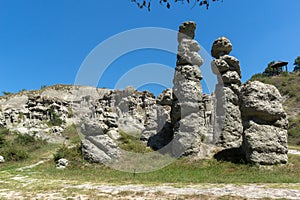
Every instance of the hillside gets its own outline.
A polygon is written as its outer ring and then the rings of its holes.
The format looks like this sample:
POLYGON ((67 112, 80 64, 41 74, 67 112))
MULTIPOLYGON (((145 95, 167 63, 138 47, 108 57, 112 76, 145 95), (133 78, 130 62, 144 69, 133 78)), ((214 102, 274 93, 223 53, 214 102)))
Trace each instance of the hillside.
POLYGON ((283 74, 279 76, 267 77, 265 77, 259 74, 252 77, 251 80, 256 80, 260 81, 264 83, 271 84, 277 87, 284 98, 284 100, 283 104, 286 111, 288 115, 289 121, 289 128, 288 132, 289 138, 289 144, 291 145, 295 145, 300 146, 300 83, 300 72, 296 73, 283 74))

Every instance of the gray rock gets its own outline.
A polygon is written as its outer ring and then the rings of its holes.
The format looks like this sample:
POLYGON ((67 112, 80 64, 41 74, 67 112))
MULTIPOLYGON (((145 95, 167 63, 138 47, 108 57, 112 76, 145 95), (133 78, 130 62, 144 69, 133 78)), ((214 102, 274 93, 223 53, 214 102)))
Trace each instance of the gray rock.
POLYGON ((275 86, 262 83, 258 81, 249 82, 243 86, 241 91, 242 95, 242 103, 241 108, 243 115, 244 119, 249 119, 254 120, 261 123, 273 123, 277 121, 287 117, 285 112, 281 103, 282 98, 278 90, 275 86))
POLYGON ((0 163, 4 163, 5 161, 4 157, 2 156, 0 156, 0 163))
POLYGON ((98 163, 105 163, 110 161, 119 157, 121 152, 117 144, 107 135, 99 135, 97 136, 90 136, 85 138, 82 142, 82 149, 83 157, 87 160, 91 162, 98 163))
POLYGON ((108 127, 107 125, 98 121, 93 120, 85 119, 83 124, 81 126, 81 133, 86 136, 91 136, 103 134, 107 131, 108 127))
POLYGON ((238 59, 232 56, 226 55, 222 56, 219 58, 224 61, 228 64, 230 70, 232 71, 236 71, 239 75, 240 79, 241 77, 240 63, 238 59))
POLYGON ((200 47, 198 43, 194 40, 187 39, 183 39, 179 45, 178 49, 177 62, 177 66, 182 65, 195 65, 200 66, 203 64, 203 60, 199 54, 198 53, 199 49, 200 51, 200 47))
POLYGON ((217 74, 218 82, 215 93, 216 100, 215 104, 216 108, 213 122, 214 124, 213 137, 217 145, 225 150, 235 149, 239 148, 242 144, 242 135, 243 131, 242 118, 240 110, 240 98, 241 76, 240 66, 239 61, 235 58, 228 55, 232 49, 232 45, 228 39, 224 37, 220 37, 213 44, 211 54, 212 52, 212 56, 216 58, 211 64, 212 69, 215 74, 217 74))
POLYGON ((243 118, 244 130, 243 148, 246 155, 246 160, 251 163, 264 165, 285 164, 288 162, 287 151, 288 153, 287 144, 287 129, 288 125, 287 116, 281 104, 282 97, 276 87, 256 81, 252 82, 249 82, 242 87, 241 94, 242 100, 241 109, 243 118))
POLYGON ((222 75, 222 79, 223 83, 227 85, 234 84, 241 85, 241 82, 239 74, 235 71, 228 71, 222 75))
POLYGON ((196 23, 191 21, 187 21, 189 22, 185 22, 180 25, 179 30, 178 36, 178 40, 179 44, 183 39, 194 39, 195 35, 196 23))
POLYGON ((249 128, 246 129, 244 133, 244 139, 243 148, 246 154, 246 158, 248 162, 256 164, 268 165, 281 164, 286 164, 288 161, 287 152, 288 154, 287 139, 287 130, 270 125, 261 125, 251 121, 249 123, 249 128))
POLYGON ((69 162, 67 159, 61 158, 63 159, 59 159, 56 164, 56 168, 59 169, 64 169, 68 166, 69 162))
POLYGON ((172 96, 172 89, 167 89, 163 91, 162 94, 158 95, 156 102, 157 100, 157 104, 164 106, 172 106, 173 97, 172 96))
POLYGON ((225 114, 223 123, 222 124, 220 133, 217 145, 222 147, 226 149, 235 148, 239 148, 242 144, 242 138, 243 128, 241 114, 240 110, 238 105, 234 105, 234 104, 230 102, 226 102, 224 106, 224 110, 225 114))
POLYGON ((177 64, 175 71, 173 82, 174 83, 173 90, 173 102, 171 112, 171 124, 174 130, 174 137, 172 141, 172 154, 176 156, 186 155, 184 156, 195 155, 200 151, 201 141, 201 136, 207 132, 205 124, 206 121, 205 116, 202 88, 200 82, 202 78, 201 72, 199 67, 203 64, 202 58, 200 56, 197 52, 196 44, 194 40, 194 32, 196 28, 196 24, 192 22, 186 22, 181 25, 179 29, 178 39, 179 45, 178 49, 177 64), (181 33, 187 33, 187 35, 192 37, 184 37, 181 33), (192 45, 196 48, 191 48, 192 45))
POLYGON ((232 45, 230 41, 225 37, 221 37, 214 41, 211 52, 212 56, 217 59, 221 57, 221 56, 228 55, 232 50, 232 45))
POLYGON ((231 69, 230 68, 230 67, 226 61, 222 59, 217 59, 213 60, 211 64, 213 73, 219 75, 219 74, 223 74, 231 69))

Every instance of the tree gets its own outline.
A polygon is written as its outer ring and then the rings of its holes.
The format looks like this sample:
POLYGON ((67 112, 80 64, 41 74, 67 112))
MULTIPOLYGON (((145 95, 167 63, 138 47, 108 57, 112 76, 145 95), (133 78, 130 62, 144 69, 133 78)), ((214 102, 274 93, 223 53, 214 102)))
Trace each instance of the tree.
POLYGON ((271 67, 274 63, 275 65, 275 61, 271 61, 268 65, 266 69, 265 67, 265 71, 263 73, 264 75, 269 76, 273 75, 272 72, 273 74, 273 69, 271 67))
POLYGON ((294 71, 300 71, 300 56, 299 56, 295 59, 294 64, 295 66, 294 71))
POLYGON ((300 67, 300 56, 299 56, 295 59, 294 64, 295 66, 300 67))
MULTIPOLYGON (((177 3, 181 2, 182 4, 186 3, 188 4, 192 3, 194 8, 197 5, 201 6, 205 6, 207 10, 208 9, 210 5, 210 1, 214 2, 219 1, 224 1, 222 0, 173 0, 173 3, 177 3)), ((131 2, 135 3, 139 8, 144 9, 142 8, 147 8, 149 12, 151 9, 151 0, 131 0, 131 2)), ((155 0, 159 2, 159 4, 164 5, 169 9, 171 8, 171 0, 155 0)))
POLYGON ((13 93, 9 92, 3 91, 3 93, 2 91, 3 95, 6 95, 4 96, 9 95, 13 93))

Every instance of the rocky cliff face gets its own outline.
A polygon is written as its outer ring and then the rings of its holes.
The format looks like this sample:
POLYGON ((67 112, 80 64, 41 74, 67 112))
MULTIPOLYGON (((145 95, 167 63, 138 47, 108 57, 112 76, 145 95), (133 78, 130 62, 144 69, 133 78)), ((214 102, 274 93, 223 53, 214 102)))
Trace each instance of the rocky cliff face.
POLYGON ((154 150, 160 150, 167 146, 169 147, 158 153, 167 153, 172 156, 193 156, 199 158, 208 157, 215 153, 218 158, 232 157, 231 152, 237 153, 238 159, 244 159, 248 162, 258 164, 270 164, 287 163, 287 118, 281 104, 281 96, 275 87, 258 82, 250 82, 242 85, 239 60, 229 55, 232 49, 232 43, 225 37, 218 38, 213 44, 211 53, 215 59, 212 63, 212 69, 219 81, 214 94, 209 95, 203 94, 200 82, 202 78, 200 67, 204 61, 198 53, 200 49, 198 42, 194 40, 196 26, 195 22, 185 22, 179 27, 178 40, 178 53, 172 89, 166 89, 156 98, 148 91, 140 92, 131 87, 121 90, 111 90, 80 86, 57 85, 37 91, 31 91, 0 97, 0 126, 4 126, 13 131, 23 134, 29 134, 46 139, 52 142, 61 142, 67 139, 62 133, 65 128, 72 124, 76 125, 78 133, 82 140, 82 150, 84 158, 92 162, 103 163, 118 159, 125 152, 120 148, 119 139, 125 134, 138 138, 154 150))

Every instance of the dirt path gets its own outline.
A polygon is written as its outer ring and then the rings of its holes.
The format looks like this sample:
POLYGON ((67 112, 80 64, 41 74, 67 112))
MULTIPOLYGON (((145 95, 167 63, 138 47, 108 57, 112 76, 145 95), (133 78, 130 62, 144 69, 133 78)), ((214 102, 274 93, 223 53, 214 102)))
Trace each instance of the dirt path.
POLYGON ((6 178, 5 181, 0 181, 0 184, 8 184, 13 185, 15 189, 8 189, 6 188, 0 189, 0 199, 218 199, 225 196, 230 197, 231 200, 240 199, 261 199, 265 198, 272 199, 281 199, 300 200, 300 184, 247 184, 243 185, 227 184, 204 184, 182 185, 180 187, 169 184, 151 186, 143 185, 115 185, 105 184, 97 185, 89 183, 80 184, 63 180, 59 180, 55 181, 51 180, 41 180, 33 179, 27 176, 17 175, 6 178), (38 191, 30 189, 35 187, 40 184, 43 185, 43 183, 47 183, 47 187, 52 188, 49 190, 42 190, 38 191))
MULTIPOLYGON (((170 199, 207 199, 211 200, 218 199, 238 200, 243 199, 281 199, 300 200, 300 183, 286 184, 205 184, 182 185, 166 184, 152 186, 146 185, 121 185, 101 184, 85 183, 65 180, 37 179, 31 178, 30 173, 34 173, 31 170, 51 158, 47 158, 34 164, 17 169, 13 171, 0 171, 0 199, 86 199, 170 199)), ((290 154, 300 154, 300 151, 290 150, 290 154)))

